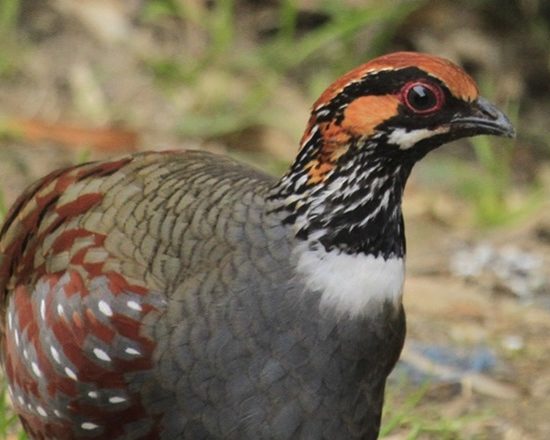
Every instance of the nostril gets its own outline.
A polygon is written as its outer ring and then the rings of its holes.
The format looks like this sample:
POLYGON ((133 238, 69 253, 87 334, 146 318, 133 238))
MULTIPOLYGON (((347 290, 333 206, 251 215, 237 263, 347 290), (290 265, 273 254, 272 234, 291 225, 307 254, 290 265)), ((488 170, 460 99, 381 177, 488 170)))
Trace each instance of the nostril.
POLYGON ((483 115, 487 116, 492 119, 495 120, 499 119, 500 115, 500 114, 492 104, 487 100, 485 98, 479 97, 477 101, 478 107, 478 108, 483 115))

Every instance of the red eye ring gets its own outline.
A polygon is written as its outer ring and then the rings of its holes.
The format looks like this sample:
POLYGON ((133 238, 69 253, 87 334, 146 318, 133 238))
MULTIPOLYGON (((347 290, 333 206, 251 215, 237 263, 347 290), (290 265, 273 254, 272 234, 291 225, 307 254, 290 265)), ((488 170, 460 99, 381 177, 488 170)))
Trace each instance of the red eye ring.
POLYGON ((423 81, 411 81, 403 86, 401 90, 401 99, 407 108, 417 114, 429 114, 441 109, 444 103, 444 94, 440 87, 434 84, 423 81))

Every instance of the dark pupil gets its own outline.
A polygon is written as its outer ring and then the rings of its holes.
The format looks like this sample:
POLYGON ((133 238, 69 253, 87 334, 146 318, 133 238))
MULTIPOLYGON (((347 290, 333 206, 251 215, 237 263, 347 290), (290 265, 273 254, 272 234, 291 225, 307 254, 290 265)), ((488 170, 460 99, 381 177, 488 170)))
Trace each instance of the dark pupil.
POLYGON ((434 93, 426 87, 420 85, 416 85, 409 90, 408 97, 409 102, 412 107, 418 110, 426 110, 431 108, 436 105, 436 98, 434 93))

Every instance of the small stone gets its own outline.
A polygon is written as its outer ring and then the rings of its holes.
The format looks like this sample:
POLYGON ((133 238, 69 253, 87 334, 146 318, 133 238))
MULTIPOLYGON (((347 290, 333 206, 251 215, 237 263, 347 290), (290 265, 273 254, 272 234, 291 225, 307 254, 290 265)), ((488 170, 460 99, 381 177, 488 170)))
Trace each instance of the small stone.
POLYGON ((507 335, 502 338, 502 339, 501 343, 503 348, 509 351, 516 352, 522 350, 524 347, 524 340, 522 336, 518 335, 507 335))

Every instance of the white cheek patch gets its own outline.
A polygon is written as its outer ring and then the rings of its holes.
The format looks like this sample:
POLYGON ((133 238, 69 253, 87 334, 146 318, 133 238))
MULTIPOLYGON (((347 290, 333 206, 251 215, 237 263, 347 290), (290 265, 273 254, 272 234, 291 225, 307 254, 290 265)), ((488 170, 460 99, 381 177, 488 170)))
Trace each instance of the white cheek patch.
POLYGON ((415 145, 420 141, 431 137, 438 134, 448 133, 449 127, 442 126, 432 130, 424 128, 409 131, 403 128, 395 128, 388 137, 388 143, 396 145, 402 150, 406 150, 409 149, 415 145))
POLYGON ((328 252, 324 250, 307 250, 303 251, 298 257, 297 272, 302 275, 308 289, 321 292, 320 308, 334 311, 338 316, 350 318, 375 314, 380 310, 380 306, 387 302, 393 304, 396 308, 401 302, 405 270, 403 258, 391 258, 387 259, 370 255, 358 254, 350 255, 335 250, 328 252))

